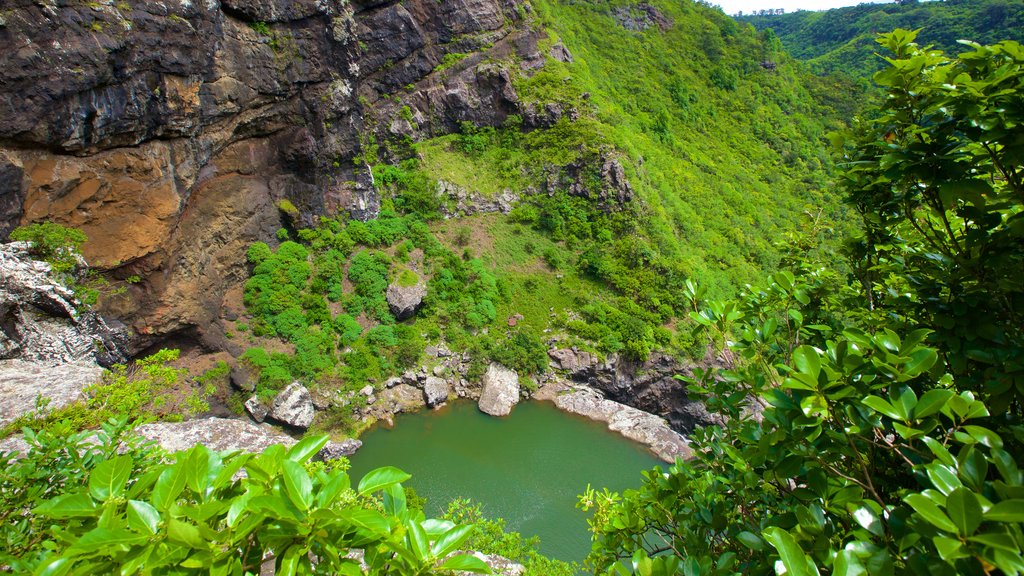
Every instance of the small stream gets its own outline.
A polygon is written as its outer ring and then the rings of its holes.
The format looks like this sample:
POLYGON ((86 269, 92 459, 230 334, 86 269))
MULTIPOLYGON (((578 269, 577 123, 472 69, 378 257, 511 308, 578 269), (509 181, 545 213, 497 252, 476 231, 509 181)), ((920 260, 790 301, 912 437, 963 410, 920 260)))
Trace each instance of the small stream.
POLYGON ((496 418, 480 413, 473 402, 456 402, 442 409, 398 416, 394 428, 377 427, 362 435, 363 447, 351 459, 354 482, 374 468, 393 464, 414 476, 409 483, 427 501, 427 517, 437 517, 453 497, 467 497, 482 504, 486 517, 506 519, 508 530, 541 537, 540 553, 561 560, 582 561, 591 549, 585 514, 575 508, 577 497, 589 485, 619 491, 640 485, 642 471, 663 463, 650 454, 645 448, 607 430, 604 424, 561 412, 548 402, 527 402, 517 405, 509 417, 496 418))

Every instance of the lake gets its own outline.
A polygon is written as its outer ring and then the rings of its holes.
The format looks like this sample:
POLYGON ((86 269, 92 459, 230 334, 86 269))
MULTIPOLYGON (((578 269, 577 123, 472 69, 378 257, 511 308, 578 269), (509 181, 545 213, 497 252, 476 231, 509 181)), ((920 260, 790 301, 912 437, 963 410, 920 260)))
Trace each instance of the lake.
POLYGON ((454 497, 466 497, 482 504, 486 517, 506 519, 506 529, 541 538, 540 553, 561 560, 582 561, 591 549, 585 513, 575 508, 577 497, 589 485, 620 491, 641 484, 641 472, 663 463, 641 446, 607 430, 605 425, 562 412, 548 402, 526 402, 515 406, 509 417, 497 418, 480 413, 475 403, 462 401, 437 410, 397 416, 393 428, 379 426, 362 435, 363 447, 351 459, 354 482, 376 467, 392 465, 414 475, 407 484, 428 501, 426 516, 437 517, 454 497))

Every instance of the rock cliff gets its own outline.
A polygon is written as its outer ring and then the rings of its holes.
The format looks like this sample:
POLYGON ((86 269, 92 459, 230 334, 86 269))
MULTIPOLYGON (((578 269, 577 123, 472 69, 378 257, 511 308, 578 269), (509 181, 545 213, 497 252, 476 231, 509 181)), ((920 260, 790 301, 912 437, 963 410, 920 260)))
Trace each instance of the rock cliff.
POLYGON ((46 219, 84 230, 91 240, 82 248, 88 261, 115 278, 142 277, 124 297, 106 303, 108 313, 131 322, 137 350, 172 334, 185 333, 214 346, 226 293, 244 278, 244 249, 255 240, 273 241, 275 230, 286 225, 309 225, 319 216, 348 212, 358 218, 374 217, 379 205, 364 154, 401 155, 402 151, 383 144, 453 132, 462 121, 497 126, 511 113, 522 113, 530 125, 544 120, 519 106, 512 79, 543 61, 537 46, 541 34, 522 23, 529 6, 514 0, 354 0, 202 0, 67 2, 12 0, 5 4, 0 25, 0 200, 0 240, 15 226, 46 219))

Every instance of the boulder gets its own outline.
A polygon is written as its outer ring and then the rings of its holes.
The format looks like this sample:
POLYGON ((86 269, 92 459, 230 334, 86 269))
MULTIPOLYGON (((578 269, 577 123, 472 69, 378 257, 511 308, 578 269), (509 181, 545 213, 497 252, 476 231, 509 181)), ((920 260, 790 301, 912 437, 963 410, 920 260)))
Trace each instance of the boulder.
POLYGON ((482 390, 478 404, 480 410, 492 416, 504 416, 509 414, 513 406, 518 402, 520 389, 518 374, 514 371, 496 363, 491 363, 482 379, 482 390))
POLYGON ((420 306, 427 292, 426 285, 422 282, 418 282, 416 285, 407 287, 396 284, 390 284, 387 288, 386 297, 390 310, 397 320, 403 320, 412 317, 420 306))
POLYGON ((276 421, 298 428, 308 428, 315 416, 315 409, 309 390, 297 382, 293 382, 275 397, 271 406, 269 416, 276 421))
POLYGON ((431 376, 427 378, 423 390, 424 398, 428 407, 433 408, 437 407, 447 402, 449 395, 449 387, 447 382, 441 378, 431 376))
POLYGON ((249 414, 256 422, 261 423, 265 420, 269 413, 269 409, 262 400, 260 400, 255 394, 245 401, 244 406, 246 410, 249 414))
POLYGON ((317 455, 319 459, 327 462, 355 454, 362 445, 361 441, 354 439, 347 439, 341 442, 330 441, 321 449, 317 455))
POLYGON ((424 395, 422 391, 410 384, 402 383, 382 391, 381 398, 384 408, 392 413, 415 412, 423 408, 425 404, 424 395))

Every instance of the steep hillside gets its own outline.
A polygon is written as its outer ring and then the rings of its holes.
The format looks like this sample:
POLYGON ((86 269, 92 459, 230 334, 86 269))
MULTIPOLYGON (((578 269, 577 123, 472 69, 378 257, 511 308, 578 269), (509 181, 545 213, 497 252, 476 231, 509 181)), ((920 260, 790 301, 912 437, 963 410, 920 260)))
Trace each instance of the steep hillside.
POLYGON ((741 16, 738 21, 753 24, 759 31, 771 28, 791 55, 798 59, 807 61, 813 70, 819 73, 843 72, 855 76, 866 78, 883 67, 883 60, 873 55, 880 50, 875 41, 876 35, 896 29, 923 29, 917 38, 922 45, 930 44, 950 54, 957 54, 966 50, 957 40, 969 40, 985 44, 1006 40, 1024 40, 1024 0, 951 0, 942 1, 866 4, 817 12, 803 11, 771 16, 741 16))
MULTIPOLYGON (((801 233, 827 237, 843 224, 842 208, 828 193, 829 160, 822 137, 829 128, 841 126, 840 113, 817 98, 831 87, 803 76, 798 66, 753 30, 697 3, 533 3, 523 21, 539 35, 536 60, 507 55, 454 55, 433 72, 440 77, 500 70, 506 75, 519 111, 497 126, 461 122, 457 133, 426 138, 419 127, 431 125, 431 115, 412 87, 368 106, 363 155, 381 199, 380 218, 366 222, 322 218, 317 228, 281 230, 281 248, 257 243, 249 253, 254 269, 244 291, 245 310, 223 324, 233 344, 249 347, 243 358, 255 378, 258 395, 267 400, 296 378, 332 397, 340 385, 350 395, 426 364, 464 396, 493 360, 542 382, 548 369, 548 349, 573 347, 624 360, 622 372, 658 371, 643 362, 658 348, 703 360, 704 351, 680 325, 693 308, 688 280, 723 295, 775 268, 787 249, 779 245, 801 233), (425 346, 456 351, 456 361, 419 356, 425 346)), ((681 385, 657 384, 664 389, 646 408, 665 415, 685 412, 681 385)), ((350 413, 375 412, 338 400, 329 425, 348 426, 350 413)), ((692 415, 675 420, 679 429, 690 430, 707 416, 692 415)), ((623 401, 638 402, 636 392, 614 391, 623 401)))

